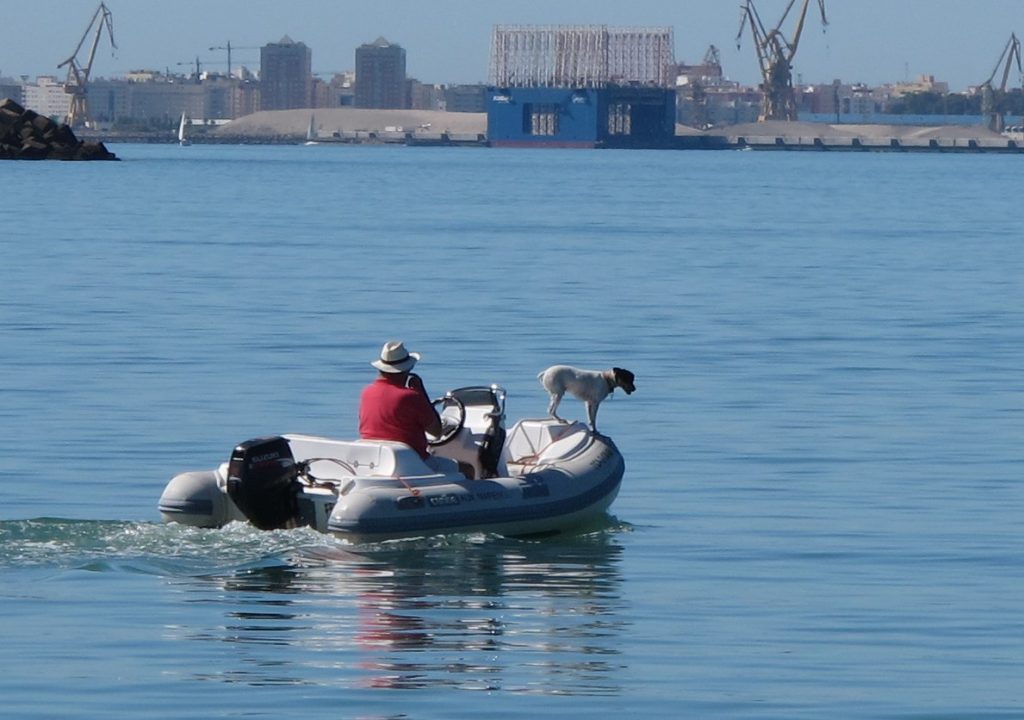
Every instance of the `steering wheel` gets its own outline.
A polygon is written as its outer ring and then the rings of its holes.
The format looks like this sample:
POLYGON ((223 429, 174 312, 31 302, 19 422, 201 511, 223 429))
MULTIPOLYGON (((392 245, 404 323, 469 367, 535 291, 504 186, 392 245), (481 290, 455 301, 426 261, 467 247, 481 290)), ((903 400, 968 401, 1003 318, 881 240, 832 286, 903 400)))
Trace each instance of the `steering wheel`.
POLYGON ((465 407, 463 402, 449 393, 444 396, 431 401, 441 421, 442 430, 438 437, 433 438, 428 435, 427 444, 432 447, 441 446, 452 440, 464 426, 466 415, 465 407))

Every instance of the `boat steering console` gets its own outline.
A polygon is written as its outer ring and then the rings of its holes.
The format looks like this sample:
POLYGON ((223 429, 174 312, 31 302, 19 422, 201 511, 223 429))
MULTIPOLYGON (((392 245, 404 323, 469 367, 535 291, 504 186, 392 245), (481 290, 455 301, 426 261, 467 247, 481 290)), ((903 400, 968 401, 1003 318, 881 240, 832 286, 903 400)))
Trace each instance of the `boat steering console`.
POLYGON ((463 456, 467 450, 475 456, 470 463, 474 468, 477 479, 497 476, 499 459, 504 445, 506 434, 504 423, 505 417, 506 391, 498 385, 465 387, 452 390, 432 402, 442 423, 442 434, 436 438, 428 438, 428 444, 436 455, 451 457, 457 461, 466 462, 471 459, 463 456), (460 442, 452 443, 458 437, 460 442))
POLYGON ((441 424, 441 434, 435 438, 428 436, 427 442, 428 446, 435 447, 444 445, 452 440, 465 426, 466 410, 464 402, 449 391, 443 396, 432 401, 433 406, 439 417, 441 424))

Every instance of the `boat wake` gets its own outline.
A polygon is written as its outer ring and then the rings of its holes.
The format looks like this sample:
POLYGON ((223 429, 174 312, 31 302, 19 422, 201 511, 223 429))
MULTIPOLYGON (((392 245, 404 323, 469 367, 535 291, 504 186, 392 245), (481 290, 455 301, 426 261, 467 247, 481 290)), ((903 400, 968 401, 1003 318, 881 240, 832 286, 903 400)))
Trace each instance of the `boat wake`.
MULTIPOLYGON (((502 549, 557 544, 552 540, 516 540, 479 533, 440 535, 415 539, 393 540, 357 545, 306 527, 266 532, 237 521, 222 528, 208 529, 165 523, 44 518, 0 521, 0 569, 32 568, 142 574, 170 577, 220 576, 277 568, 302 568, 336 566, 367 566, 385 562, 396 553, 474 549, 483 545, 499 545, 502 549)), ((558 544, 629 531, 629 526, 609 516, 604 520, 579 530, 576 535, 559 537, 558 544)))
POLYGON ((262 533, 241 523, 235 523, 219 530, 207 530, 163 523, 36 518, 0 522, 0 567, 45 567, 99 571, 133 572, 160 575, 197 575, 262 562, 287 561, 291 553, 309 543, 325 545, 325 536, 306 529, 262 533))

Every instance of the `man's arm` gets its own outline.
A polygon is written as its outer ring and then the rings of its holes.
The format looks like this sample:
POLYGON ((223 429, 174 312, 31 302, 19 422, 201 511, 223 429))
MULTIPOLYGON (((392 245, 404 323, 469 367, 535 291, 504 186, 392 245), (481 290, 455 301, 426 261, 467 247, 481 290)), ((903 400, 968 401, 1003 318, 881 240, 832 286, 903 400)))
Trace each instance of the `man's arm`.
POLYGON ((408 378, 407 387, 416 390, 422 395, 429 410, 429 416, 424 412, 424 419, 430 419, 425 424, 424 430, 428 434, 434 437, 439 437, 442 432, 442 425, 439 417, 426 391, 421 378, 416 373, 410 373, 408 378))

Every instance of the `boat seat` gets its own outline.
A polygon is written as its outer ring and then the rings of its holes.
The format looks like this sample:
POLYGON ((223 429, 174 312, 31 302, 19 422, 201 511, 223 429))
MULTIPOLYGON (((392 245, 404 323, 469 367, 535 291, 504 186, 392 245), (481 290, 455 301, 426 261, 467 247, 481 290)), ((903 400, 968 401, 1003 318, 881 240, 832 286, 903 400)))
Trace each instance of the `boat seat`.
POLYGON ((335 440, 311 436, 295 435, 285 435, 297 461, 325 458, 314 464, 314 473, 320 479, 338 479, 343 477, 360 476, 385 477, 430 475, 439 472, 428 466, 415 450, 401 442, 357 440, 353 441, 335 440))
POLYGON ((548 418, 534 420, 525 419, 516 424, 510 431, 502 452, 500 465, 504 467, 510 465, 532 464, 537 462, 546 450, 559 441, 585 428, 580 422, 561 423, 548 418))

